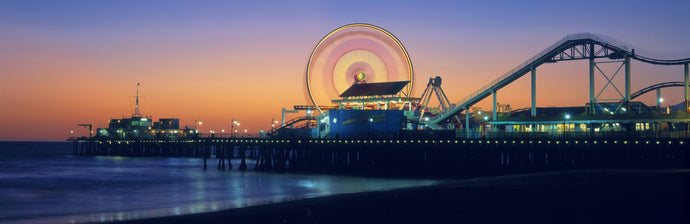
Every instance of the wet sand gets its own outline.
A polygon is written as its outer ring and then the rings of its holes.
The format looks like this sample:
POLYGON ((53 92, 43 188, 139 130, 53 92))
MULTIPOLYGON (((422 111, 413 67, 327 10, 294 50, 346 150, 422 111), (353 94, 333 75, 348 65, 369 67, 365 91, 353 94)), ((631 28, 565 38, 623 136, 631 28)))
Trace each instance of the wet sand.
POLYGON ((341 223, 690 223, 690 170, 579 170, 468 179, 442 185, 385 191, 339 195, 207 213, 127 221, 122 223, 341 223))

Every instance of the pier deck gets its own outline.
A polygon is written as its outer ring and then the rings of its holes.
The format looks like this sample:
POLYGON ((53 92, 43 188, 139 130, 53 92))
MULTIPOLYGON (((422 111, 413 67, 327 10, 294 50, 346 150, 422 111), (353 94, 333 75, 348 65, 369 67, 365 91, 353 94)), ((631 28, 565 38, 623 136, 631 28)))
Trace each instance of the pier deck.
POLYGON ((604 168, 623 169, 632 168, 639 169, 690 168, 690 154, 688 150, 688 141, 684 139, 609 139, 570 140, 508 139, 439 139, 433 140, 411 139, 323 139, 248 139, 226 138, 201 138, 189 140, 112 140, 106 141, 91 139, 74 140, 74 154, 83 156, 180 157, 190 157, 203 158, 206 169, 208 159, 217 158, 218 169, 226 169, 226 159, 231 170, 230 159, 241 160, 239 170, 247 169, 247 159, 252 162, 256 171, 328 173, 335 173, 360 175, 427 176, 479 176, 555 170, 604 168))

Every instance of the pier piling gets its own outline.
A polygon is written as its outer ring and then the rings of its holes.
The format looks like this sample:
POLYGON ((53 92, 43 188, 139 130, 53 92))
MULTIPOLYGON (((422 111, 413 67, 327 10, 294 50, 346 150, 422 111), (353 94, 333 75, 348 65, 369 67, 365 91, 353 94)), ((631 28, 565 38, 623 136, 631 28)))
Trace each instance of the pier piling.
POLYGON ((436 175, 443 176, 480 176, 513 173, 576 169, 653 169, 690 168, 690 153, 686 152, 688 142, 684 139, 580 139, 576 140, 530 139, 439 139, 433 140, 411 139, 353 139, 343 140, 287 139, 234 139, 206 138, 184 141, 141 140, 101 141, 93 139, 74 140, 73 154, 81 156, 98 156, 163 157, 201 157, 203 161, 203 168, 207 169, 208 159, 214 156, 218 159, 217 169, 222 170, 227 169, 232 169, 231 159, 240 158, 239 170, 243 171, 249 169, 247 159, 254 159, 254 169, 258 171, 271 172, 306 172, 375 175, 420 176, 436 175))

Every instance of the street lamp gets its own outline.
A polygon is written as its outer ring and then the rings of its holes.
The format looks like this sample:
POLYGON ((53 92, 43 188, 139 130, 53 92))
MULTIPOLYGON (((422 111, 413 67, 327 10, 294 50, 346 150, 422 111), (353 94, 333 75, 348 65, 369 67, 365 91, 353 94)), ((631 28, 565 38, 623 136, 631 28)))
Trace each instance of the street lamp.
POLYGON ((247 129, 244 129, 244 133, 243 137, 245 137, 247 133, 247 129))
POLYGON ((277 125, 278 127, 278 120, 274 118, 272 118, 272 121, 271 126, 273 130, 277 125))
POLYGON ((200 125, 198 126, 202 125, 202 121, 198 120, 195 120, 194 127, 197 131, 198 130, 197 125, 200 125))
POLYGON ((480 126, 481 134, 482 137, 485 137, 486 133, 486 128, 490 125, 487 125, 489 117, 486 115, 484 116, 483 117, 483 123, 479 124, 482 126, 480 126))
MULTIPOLYGON (((232 118, 231 121, 232 121, 231 124, 231 132, 237 133, 236 126, 239 127, 240 125, 239 121, 238 121, 234 118, 232 118)), ((233 137, 237 137, 236 133, 233 137)))
POLYGON ((568 121, 571 117, 571 115, 567 113, 564 116, 563 131, 563 136, 565 139, 566 125, 566 121, 568 121))

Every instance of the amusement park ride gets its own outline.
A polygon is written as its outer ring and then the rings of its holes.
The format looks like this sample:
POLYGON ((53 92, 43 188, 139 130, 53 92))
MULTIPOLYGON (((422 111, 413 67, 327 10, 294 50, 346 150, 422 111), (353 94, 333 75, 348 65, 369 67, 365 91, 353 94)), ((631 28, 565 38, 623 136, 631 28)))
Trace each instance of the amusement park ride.
POLYGON ((657 103, 660 99, 659 88, 681 86, 685 89, 685 113, 690 112, 688 82, 688 66, 690 58, 674 60, 662 60, 639 55, 628 45, 602 35, 584 33, 568 35, 543 51, 456 103, 451 103, 443 90, 441 76, 431 78, 420 97, 411 96, 415 80, 413 67, 408 54, 401 42, 394 35, 380 27, 369 24, 350 24, 338 28, 325 35, 316 45, 307 63, 305 92, 310 105, 294 107, 294 111, 283 110, 283 123, 269 131, 269 136, 323 138, 393 137, 405 132, 420 130, 441 130, 454 129, 472 131, 478 124, 493 126, 492 130, 510 131, 567 129, 565 127, 578 126, 572 130, 593 131, 606 130, 602 127, 618 126, 614 131, 639 131, 640 124, 648 129, 650 124, 664 123, 669 127, 687 129, 690 116, 660 117, 650 112, 659 110, 631 100, 640 95, 657 89, 657 103), (589 60, 589 102, 583 107, 573 109, 582 110, 582 114, 572 115, 559 111, 560 115, 556 119, 540 117, 549 110, 542 109, 538 115, 536 104, 536 68, 542 64, 573 60, 589 60), (657 65, 684 65, 684 82, 660 83, 631 94, 631 59, 657 65), (510 105, 497 103, 496 92, 526 74, 531 74, 531 106, 528 120, 513 119, 509 114, 527 110, 510 111, 510 105), (473 116, 472 106, 493 94, 492 114, 473 116), (599 63, 615 63, 620 66, 614 74, 606 74, 598 67, 599 63), (615 89, 620 99, 601 99, 601 94, 606 88, 615 89), (595 89, 596 74, 601 74, 607 81, 602 89, 595 89), (618 88, 612 80, 620 73, 625 77, 624 88, 618 88), (285 114, 305 111, 306 115, 285 122, 285 114), (563 116, 567 116, 568 124, 563 121, 563 116), (435 95, 438 102, 431 102, 435 95))
MULTIPOLYGON (((562 135, 565 131, 580 132, 588 134, 601 131, 634 132, 653 132, 671 130, 678 130, 690 133, 690 83, 689 72, 690 58, 668 60, 651 58, 639 54, 629 45, 602 35, 588 33, 570 34, 506 73, 462 99, 452 104, 442 87, 442 79, 439 75, 430 79, 419 98, 412 95, 415 78, 412 64, 408 53, 400 40, 383 28, 369 24, 356 23, 340 27, 326 34, 316 45, 307 62, 304 91, 307 105, 295 105, 291 111, 283 108, 280 126, 275 119, 271 130, 266 133, 269 137, 290 138, 390 138, 414 136, 422 132, 426 133, 455 131, 457 137, 466 132, 468 138, 513 132, 541 132, 551 135, 562 135), (543 64, 575 60, 589 60, 589 101, 581 107, 536 108, 536 68, 543 64), (657 65, 684 65, 683 82, 669 82, 656 84, 635 92, 631 89, 632 73, 631 60, 657 65), (497 92, 528 73, 531 80, 531 108, 512 110, 510 105, 497 103, 497 92), (661 98, 660 89, 669 87, 684 87, 684 104, 680 110, 661 113, 661 98), (657 106, 649 106, 632 100, 641 95, 655 90, 657 94, 657 106), (493 96, 491 112, 473 106, 489 96, 493 96), (601 63, 614 64, 619 68, 612 74, 607 74, 600 67, 601 63), (607 88, 617 94, 614 98, 604 99, 602 94, 607 88), (622 88, 617 87, 614 78, 619 74, 625 78, 622 88), (595 87, 596 79, 605 79, 605 85, 600 89, 595 87), (286 119, 286 114, 299 114, 291 119, 286 119)), ((178 118, 168 118, 153 122, 151 118, 140 113, 138 87, 137 83, 136 107, 132 116, 109 120, 109 128, 97 128, 96 138, 110 139, 147 138, 189 139, 201 137, 196 125, 180 129, 178 118)), ((91 124, 79 124, 90 129, 91 124)))

